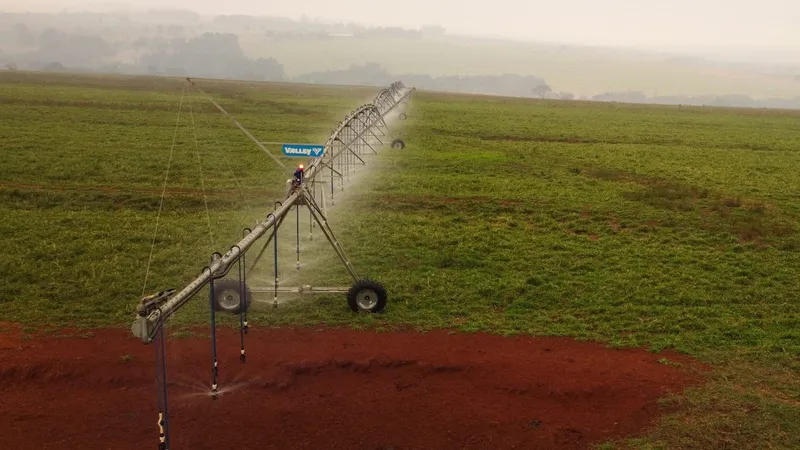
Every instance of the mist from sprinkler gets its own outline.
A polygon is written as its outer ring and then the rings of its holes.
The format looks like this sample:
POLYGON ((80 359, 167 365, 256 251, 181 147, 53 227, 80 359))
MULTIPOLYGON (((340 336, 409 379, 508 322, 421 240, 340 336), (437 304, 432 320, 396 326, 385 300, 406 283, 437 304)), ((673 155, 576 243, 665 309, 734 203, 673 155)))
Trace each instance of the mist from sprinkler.
MULTIPOLYGON (((297 248, 297 213, 293 211, 286 218, 278 230, 278 286, 295 288, 303 285, 336 284, 335 280, 320 279, 318 270, 325 272, 325 267, 335 267, 336 274, 340 274, 344 283, 348 280, 347 275, 322 232, 310 216, 305 207, 300 207, 300 263, 296 260, 297 248), (313 234, 309 232, 314 222, 313 234)), ((353 199, 362 193, 365 184, 375 180, 375 176, 385 167, 382 156, 383 151, 370 156, 365 166, 358 166, 356 171, 351 170, 349 176, 344 177, 344 192, 337 182, 334 187, 336 202, 334 206, 330 202, 330 182, 324 183, 317 182, 316 198, 318 203, 323 204, 320 195, 325 195, 327 207, 327 221, 342 234, 344 225, 338 222, 351 212, 358 211, 360 205, 353 199), (320 183, 325 194, 321 194, 320 183)), ((248 274, 248 284, 252 286, 263 286, 267 288, 274 286, 274 263, 270 257, 272 250, 268 249, 262 259, 252 272, 248 274)), ((280 293, 278 305, 292 303, 303 297, 297 293, 280 293)), ((254 299, 252 304, 274 304, 271 295, 269 299, 259 300, 254 299)), ((388 147, 389 142, 384 141, 384 150, 392 151, 388 147)), ((341 243, 347 252, 347 242, 341 243)))
MULTIPOLYGON (((294 210, 288 214, 278 230, 278 286, 296 288, 302 285, 337 284, 315 277, 318 268, 324 271, 325 266, 336 266, 336 272, 341 274, 346 283, 347 273, 339 267, 339 262, 322 232, 305 207, 300 206, 299 222, 300 240, 300 260, 297 262, 297 228, 298 214, 294 210)), ((381 147, 377 154, 363 155, 366 165, 352 165, 349 171, 340 178, 335 178, 333 199, 331 195, 330 178, 325 178, 326 174, 318 173, 318 178, 312 185, 311 181, 301 180, 313 193, 319 206, 325 205, 326 219, 335 229, 340 229, 344 226, 335 222, 351 212, 357 211, 359 207, 358 202, 351 201, 361 193, 365 182, 374 181, 377 173, 386 168, 384 153, 388 151, 397 151, 391 148, 391 141, 395 136, 390 137, 390 132, 381 137, 382 144, 374 142, 381 147)), ((252 272, 248 273, 248 285, 269 288, 275 285, 274 264, 271 257, 272 251, 268 249, 261 260, 252 272)), ((292 303, 302 298, 302 294, 282 292, 276 305, 292 303)), ((293 179, 304 176, 306 163, 299 163, 291 168, 293 172, 287 184, 287 190, 291 185, 293 179)), ((399 112, 394 111, 383 118, 389 131, 400 121, 399 112)), ((262 300, 253 299, 253 305, 276 304, 271 296, 262 300)), ((347 252, 347 242, 343 244, 347 252)))

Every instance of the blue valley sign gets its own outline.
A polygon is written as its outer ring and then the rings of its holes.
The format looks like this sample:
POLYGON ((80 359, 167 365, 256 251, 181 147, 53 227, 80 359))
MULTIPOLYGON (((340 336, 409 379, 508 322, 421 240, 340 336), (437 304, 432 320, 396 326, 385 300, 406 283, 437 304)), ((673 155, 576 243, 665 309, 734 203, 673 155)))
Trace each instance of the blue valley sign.
POLYGON ((297 144, 283 144, 282 151, 285 156, 294 157, 310 157, 317 158, 323 155, 325 147, 321 145, 297 144))

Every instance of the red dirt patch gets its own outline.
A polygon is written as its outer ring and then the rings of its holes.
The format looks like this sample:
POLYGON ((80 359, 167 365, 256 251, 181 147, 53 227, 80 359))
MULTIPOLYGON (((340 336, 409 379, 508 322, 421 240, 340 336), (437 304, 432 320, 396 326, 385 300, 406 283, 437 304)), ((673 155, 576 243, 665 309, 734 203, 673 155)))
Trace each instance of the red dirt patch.
MULTIPOLYGON (((651 425, 659 410, 657 399, 699 380, 682 369, 693 364, 690 359, 668 352, 654 354, 641 350, 614 350, 565 338, 533 338, 439 332, 425 333, 380 333, 348 330, 254 329, 246 336, 247 364, 238 362, 238 330, 218 330, 220 398, 210 398, 211 368, 210 339, 168 339, 169 421, 172 449, 400 449, 541 448, 584 449, 596 442, 637 433, 651 425), (657 362, 665 356, 682 368, 657 362)), ((5 405, 0 428, 1 449, 88 448, 140 449, 157 447, 157 400, 155 386, 154 345, 144 345, 124 330, 92 330, 93 337, 38 336, 25 340, 18 331, 0 333, 0 397, 5 405)))

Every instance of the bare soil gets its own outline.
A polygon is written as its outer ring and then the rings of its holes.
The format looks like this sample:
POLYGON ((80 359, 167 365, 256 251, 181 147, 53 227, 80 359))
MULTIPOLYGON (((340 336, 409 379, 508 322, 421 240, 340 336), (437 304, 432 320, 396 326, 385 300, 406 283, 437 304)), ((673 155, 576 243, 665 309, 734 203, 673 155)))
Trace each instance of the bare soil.
MULTIPOLYGON (((651 353, 641 349, 616 350, 567 338, 508 337, 440 331, 427 333, 358 331, 339 329, 252 329, 245 337, 247 363, 239 362, 239 331, 225 328, 217 331, 220 397, 211 398, 211 338, 172 338, 167 340, 170 449, 184 449, 498 449, 584 449, 604 440, 634 435, 652 426, 660 411, 658 399, 702 380, 693 360, 671 352, 651 353), (668 357, 670 365, 658 361, 668 357)), ((65 331, 27 335, 17 325, 5 324, 0 335, 0 410, 0 449, 158 449, 155 345, 144 345, 126 330, 65 331)))

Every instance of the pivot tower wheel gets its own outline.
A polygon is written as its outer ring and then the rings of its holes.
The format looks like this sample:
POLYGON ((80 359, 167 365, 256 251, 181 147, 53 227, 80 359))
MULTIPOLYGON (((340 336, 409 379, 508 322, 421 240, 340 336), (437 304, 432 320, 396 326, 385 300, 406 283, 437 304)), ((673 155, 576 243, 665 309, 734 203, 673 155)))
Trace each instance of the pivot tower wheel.
POLYGON ((351 287, 347 294, 348 307, 354 312, 379 313, 383 311, 387 302, 387 294, 385 288, 378 282, 371 280, 360 280, 351 287))
POLYGON ((244 306, 241 302, 242 297, 241 290, 241 282, 237 279, 225 279, 223 280, 215 280, 214 285, 214 306, 216 311, 227 312, 233 314, 240 314, 242 305, 249 310, 252 301, 250 288, 245 285, 244 306))
POLYGON ((405 147, 405 142, 401 139, 397 138, 392 141, 391 146, 392 148, 397 149, 404 149, 405 147))

